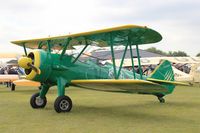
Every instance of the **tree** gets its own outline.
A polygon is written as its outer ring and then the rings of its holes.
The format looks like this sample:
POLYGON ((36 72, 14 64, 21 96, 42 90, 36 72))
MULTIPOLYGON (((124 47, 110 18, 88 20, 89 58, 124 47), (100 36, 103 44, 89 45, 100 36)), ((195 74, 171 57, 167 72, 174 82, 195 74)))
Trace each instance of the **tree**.
POLYGON ((199 52, 196 56, 196 57, 200 57, 200 53, 199 52))
POLYGON ((155 48, 156 47, 152 47, 147 49, 146 50, 146 51, 158 54, 162 55, 167 56, 167 53, 155 48))
POLYGON ((180 56, 185 57, 189 56, 183 51, 169 51, 168 54, 170 56, 174 56, 175 57, 180 56))
MULTIPOLYGON (((173 57, 181 56, 185 56, 183 57, 189 56, 183 51, 170 51, 167 53, 161 50, 154 48, 156 47, 152 47, 147 49, 146 50, 146 51, 158 54, 166 56, 175 56, 173 57)), ((200 57, 200 52, 199 55, 200 57)))

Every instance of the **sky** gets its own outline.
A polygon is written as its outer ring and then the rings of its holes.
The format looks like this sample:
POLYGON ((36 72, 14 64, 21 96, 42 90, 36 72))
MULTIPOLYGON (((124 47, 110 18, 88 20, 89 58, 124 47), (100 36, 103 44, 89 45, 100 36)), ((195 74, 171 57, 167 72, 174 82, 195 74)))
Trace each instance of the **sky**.
POLYGON ((178 51, 178 50, 186 52, 189 56, 196 56, 200 51, 200 0, 167 0, 163 1, 159 0, 81 0, 10 0, 0 0, 0 52, 22 52, 23 48, 11 44, 10 41, 16 40, 38 38, 51 36, 64 35, 71 33, 75 33, 122 25, 131 24, 146 26, 155 30, 162 34, 163 39, 160 43, 144 45, 139 48, 145 49, 149 47, 155 47, 164 51, 178 51))

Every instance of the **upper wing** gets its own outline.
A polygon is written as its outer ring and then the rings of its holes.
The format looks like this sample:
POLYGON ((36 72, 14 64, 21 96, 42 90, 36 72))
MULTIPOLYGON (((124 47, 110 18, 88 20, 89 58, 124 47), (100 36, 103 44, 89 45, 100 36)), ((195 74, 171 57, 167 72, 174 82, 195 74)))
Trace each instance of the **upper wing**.
POLYGON ((27 40, 13 41, 11 42, 15 44, 21 46, 25 45, 28 48, 34 49, 37 48, 47 49, 47 40, 53 50, 61 50, 65 45, 68 39, 68 38, 72 38, 68 47, 68 49, 72 48, 72 46, 77 45, 84 45, 89 43, 90 44, 94 42, 98 45, 109 46, 111 41, 113 45, 127 45, 127 42, 129 42, 133 45, 137 44, 141 44, 154 43, 159 41, 163 38, 162 37, 159 33, 151 29, 144 26, 130 25, 125 25, 123 26, 115 27, 104 29, 86 32, 61 36, 52 37, 35 39, 27 40))
POLYGON ((94 90, 108 91, 113 92, 120 92, 137 93, 152 93, 167 92, 167 89, 159 84, 148 81, 143 80, 125 79, 126 80, 118 79, 119 80, 111 79, 102 79, 100 80, 72 80, 71 83, 72 85, 81 87, 94 90))

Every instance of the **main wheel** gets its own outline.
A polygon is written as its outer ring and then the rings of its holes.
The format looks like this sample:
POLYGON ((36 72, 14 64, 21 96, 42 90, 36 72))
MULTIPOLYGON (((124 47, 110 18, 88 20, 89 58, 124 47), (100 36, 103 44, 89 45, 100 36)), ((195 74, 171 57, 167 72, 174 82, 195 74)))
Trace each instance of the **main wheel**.
POLYGON ((61 96, 57 97, 57 98, 54 103, 54 107, 55 111, 59 113, 62 112, 70 112, 70 111, 72 108, 72 103, 71 99, 67 96, 61 96))
POLYGON ((34 108, 44 108, 46 106, 47 100, 45 96, 45 98, 41 98, 39 97, 39 93, 35 93, 34 96, 33 94, 30 100, 30 103, 33 109, 34 108))

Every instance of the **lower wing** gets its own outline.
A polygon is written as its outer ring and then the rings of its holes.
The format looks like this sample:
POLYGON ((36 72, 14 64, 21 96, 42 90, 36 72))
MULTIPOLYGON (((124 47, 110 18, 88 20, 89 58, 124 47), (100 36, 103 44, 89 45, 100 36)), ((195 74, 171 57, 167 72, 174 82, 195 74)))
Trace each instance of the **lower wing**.
POLYGON ((126 79, 106 79, 92 80, 92 79, 90 80, 73 80, 71 81, 71 85, 72 85, 88 89, 95 90, 106 91, 113 92, 117 92, 134 93, 156 93, 167 92, 168 90, 163 86, 157 83, 156 83, 149 81, 144 80, 126 79))

